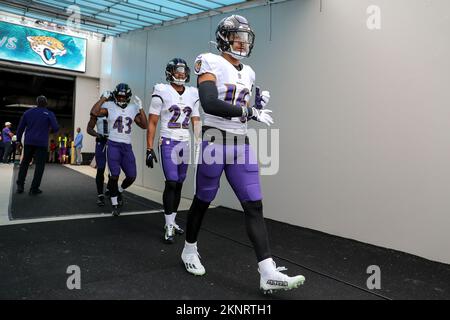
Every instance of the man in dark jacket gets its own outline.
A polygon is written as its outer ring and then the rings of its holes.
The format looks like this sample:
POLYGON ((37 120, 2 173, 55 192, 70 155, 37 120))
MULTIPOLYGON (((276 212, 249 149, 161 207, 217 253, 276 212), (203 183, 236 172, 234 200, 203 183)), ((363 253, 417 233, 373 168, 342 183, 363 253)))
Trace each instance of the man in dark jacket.
POLYGON ((17 183, 17 193, 23 193, 25 181, 29 165, 33 158, 36 166, 34 176, 30 190, 30 195, 36 195, 43 192, 39 189, 44 171, 47 154, 49 135, 49 129, 55 134, 59 129, 55 114, 46 108, 47 104, 47 100, 45 96, 39 96, 36 100, 38 106, 25 112, 20 121, 17 133, 17 138, 18 142, 22 141, 22 136, 25 131, 24 148, 24 155, 20 167, 17 183))

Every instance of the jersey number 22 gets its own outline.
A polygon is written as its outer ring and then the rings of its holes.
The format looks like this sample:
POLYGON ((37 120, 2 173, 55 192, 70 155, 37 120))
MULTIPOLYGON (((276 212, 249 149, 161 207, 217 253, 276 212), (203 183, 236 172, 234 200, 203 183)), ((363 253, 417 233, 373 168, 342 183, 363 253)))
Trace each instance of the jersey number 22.
POLYGON ((186 107, 181 110, 177 105, 172 105, 169 109, 170 112, 174 112, 172 117, 169 121, 168 124, 168 128, 171 129, 177 129, 181 128, 185 129, 189 129, 189 125, 190 117, 192 110, 190 107, 186 107), (177 122, 182 112, 186 115, 184 120, 181 124, 177 122))

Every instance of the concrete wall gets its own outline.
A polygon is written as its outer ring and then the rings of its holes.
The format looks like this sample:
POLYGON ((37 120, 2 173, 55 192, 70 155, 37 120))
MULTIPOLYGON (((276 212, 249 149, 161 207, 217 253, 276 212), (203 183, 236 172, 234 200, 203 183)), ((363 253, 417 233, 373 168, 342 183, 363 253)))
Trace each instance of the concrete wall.
POLYGON ((79 126, 82 131, 84 139, 83 140, 83 147, 82 152, 95 152, 95 138, 87 134, 86 130, 87 124, 90 118, 90 110, 95 103, 99 98, 99 79, 81 77, 77 77, 75 85, 75 98, 74 123, 74 128, 73 137, 75 138, 77 134, 76 130, 79 126))

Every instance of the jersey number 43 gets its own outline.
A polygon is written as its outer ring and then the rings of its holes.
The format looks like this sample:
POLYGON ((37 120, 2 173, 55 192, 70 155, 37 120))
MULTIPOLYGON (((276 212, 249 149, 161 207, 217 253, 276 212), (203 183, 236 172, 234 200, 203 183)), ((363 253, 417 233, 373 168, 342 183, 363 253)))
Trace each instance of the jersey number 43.
POLYGON ((120 133, 130 134, 131 132, 132 125, 133 121, 134 120, 128 117, 127 117, 124 119, 123 118, 122 116, 119 116, 114 123, 113 128, 114 129, 118 129, 116 130, 120 133), (127 128, 124 132, 125 127, 127 127, 127 128), (122 120, 125 120, 125 123, 124 121, 122 120))

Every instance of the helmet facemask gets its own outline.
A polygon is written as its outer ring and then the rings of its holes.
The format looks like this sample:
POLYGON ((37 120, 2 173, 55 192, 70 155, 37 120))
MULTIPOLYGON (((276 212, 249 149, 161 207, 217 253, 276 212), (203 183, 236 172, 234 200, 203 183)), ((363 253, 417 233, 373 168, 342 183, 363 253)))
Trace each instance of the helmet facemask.
POLYGON ((185 83, 189 81, 189 68, 183 65, 177 65, 172 68, 171 72, 168 72, 167 77, 169 82, 178 85, 182 86, 186 84, 185 83))
POLYGON ((165 73, 166 75, 166 81, 173 84, 183 86, 190 81, 190 70, 187 65, 186 61, 180 58, 174 58, 167 64, 165 73))
POLYGON ((240 60, 241 59, 249 56, 253 46, 254 36, 251 31, 238 31, 234 32, 230 32, 228 35, 228 41, 230 48, 228 52, 231 55, 235 58, 240 60))
POLYGON ((130 100, 125 94, 118 93, 115 97, 115 103, 122 108, 126 108, 130 100))

